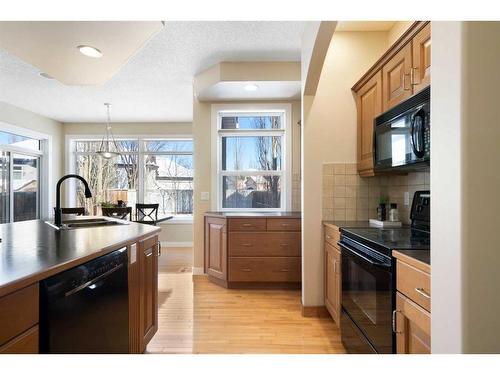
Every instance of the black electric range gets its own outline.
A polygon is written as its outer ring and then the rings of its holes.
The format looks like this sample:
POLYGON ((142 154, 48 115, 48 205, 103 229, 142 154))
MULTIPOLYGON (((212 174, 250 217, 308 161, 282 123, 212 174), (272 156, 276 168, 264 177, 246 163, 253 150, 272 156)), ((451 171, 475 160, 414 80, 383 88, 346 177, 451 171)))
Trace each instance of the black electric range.
POLYGON ((426 250, 430 249, 430 191, 417 191, 414 196, 411 213, 411 226, 391 229, 373 228, 341 228, 341 236, 339 244, 342 255, 342 302, 341 329, 342 341, 348 352, 353 353, 395 353, 396 345, 392 321, 393 312, 395 308, 396 274, 395 260, 392 256, 392 250, 399 249, 426 250))

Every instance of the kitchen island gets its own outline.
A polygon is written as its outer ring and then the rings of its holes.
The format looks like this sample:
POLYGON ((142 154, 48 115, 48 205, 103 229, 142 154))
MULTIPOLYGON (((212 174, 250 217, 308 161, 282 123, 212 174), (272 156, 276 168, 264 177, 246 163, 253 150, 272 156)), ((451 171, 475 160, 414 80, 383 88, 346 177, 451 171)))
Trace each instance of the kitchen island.
POLYGON ((124 225, 114 225, 66 230, 59 230, 41 220, 34 220, 0 225, 0 319, 3 323, 0 327, 0 353, 37 353, 39 349, 38 344, 38 330, 40 310, 39 282, 52 276, 73 268, 121 248, 126 248, 128 253, 129 345, 129 353, 142 353, 157 329, 157 258, 159 250, 158 234, 161 228, 153 226, 129 222, 124 225))

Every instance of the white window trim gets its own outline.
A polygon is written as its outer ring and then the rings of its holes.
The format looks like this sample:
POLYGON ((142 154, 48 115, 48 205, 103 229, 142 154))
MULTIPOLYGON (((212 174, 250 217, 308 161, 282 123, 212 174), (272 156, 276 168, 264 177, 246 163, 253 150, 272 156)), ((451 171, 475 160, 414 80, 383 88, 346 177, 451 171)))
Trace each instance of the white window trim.
MULTIPOLYGON (((39 170, 39 181, 40 185, 39 189, 40 199, 40 216, 39 214, 40 219, 47 219, 52 216, 53 198, 55 187, 52 180, 53 173, 53 138, 51 135, 3 122, 0 121, 2 131, 39 140, 40 142, 40 151, 27 149, 14 146, 5 145, 0 147, 3 150, 11 152, 18 152, 29 155, 41 157, 41 162, 39 170)), ((12 206, 11 208, 11 216, 12 214, 12 206)))
MULTIPOLYGON (((227 103, 225 104, 211 104, 211 165, 212 175, 211 188, 212 192, 211 207, 212 211, 222 211, 227 212, 236 211, 249 212, 253 211, 266 212, 278 212, 291 210, 292 204, 292 123, 292 105, 289 103, 227 103), (284 183, 282 186, 282 208, 276 208, 259 209, 253 208, 222 208, 221 179, 221 175, 219 169, 221 158, 221 152, 219 142, 219 114, 222 112, 234 112, 235 115, 252 112, 256 114, 260 114, 272 112, 283 112, 285 136, 284 148, 283 153, 284 159, 282 162, 284 173, 276 173, 284 176, 284 183)), ((258 130, 260 131, 246 130, 224 130, 224 133, 235 133, 249 135, 272 135, 277 134, 281 136, 282 132, 271 129, 258 130)), ((251 173, 258 174, 273 174, 273 171, 257 171, 251 173)), ((233 172, 225 172, 225 174, 232 174, 233 172)), ((242 174, 234 171, 235 175, 242 174)))
MULTIPOLYGON (((139 155, 138 162, 140 166, 144 165, 144 154, 148 152, 143 148, 144 141, 153 140, 157 141, 166 140, 185 140, 192 141, 194 146, 193 134, 186 134, 160 135, 156 136, 151 134, 143 135, 145 134, 115 134, 114 137, 117 141, 125 139, 128 140, 137 140, 139 143, 139 155)), ((67 134, 65 137, 65 169, 66 173, 76 173, 75 156, 76 152, 74 150, 76 141, 80 140, 91 141, 89 140, 102 141, 102 135, 88 134, 67 134)), ((65 191, 65 203, 71 206, 75 206, 75 194, 76 186, 74 180, 70 180, 65 191)), ((170 220, 160 223, 160 225, 177 224, 188 224, 193 222, 193 215, 185 216, 187 215, 175 216, 170 220)), ((144 184, 140 182, 144 180, 144 172, 143 168, 138 168, 138 198, 143 197, 144 184)), ((153 152, 157 155, 182 154, 182 152, 172 153, 173 152, 153 152)), ((193 155, 193 163, 194 161, 194 148, 193 151, 187 154, 193 155)))

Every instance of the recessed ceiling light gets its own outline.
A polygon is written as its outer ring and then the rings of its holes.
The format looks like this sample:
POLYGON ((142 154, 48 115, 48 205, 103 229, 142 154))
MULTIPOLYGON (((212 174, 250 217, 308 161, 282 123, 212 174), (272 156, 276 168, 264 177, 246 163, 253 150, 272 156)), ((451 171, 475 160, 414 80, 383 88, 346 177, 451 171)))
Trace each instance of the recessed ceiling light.
POLYGON ((102 57, 102 52, 98 49, 94 47, 86 45, 81 45, 77 47, 80 52, 84 55, 89 57, 98 58, 102 57))
POLYGON ((247 91, 257 91, 259 87, 255 84, 248 84, 244 86, 244 89, 247 91))
POLYGON ((55 78, 50 75, 44 72, 39 72, 39 76, 40 76, 47 79, 52 80, 55 78))

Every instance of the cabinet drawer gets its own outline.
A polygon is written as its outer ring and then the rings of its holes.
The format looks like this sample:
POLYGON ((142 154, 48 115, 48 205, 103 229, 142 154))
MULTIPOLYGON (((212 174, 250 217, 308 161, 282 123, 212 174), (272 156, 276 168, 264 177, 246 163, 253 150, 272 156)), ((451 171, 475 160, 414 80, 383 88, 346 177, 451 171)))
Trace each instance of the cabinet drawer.
POLYGON ((300 232, 260 232, 256 233, 240 232, 233 232, 229 234, 229 256, 301 256, 301 236, 300 232))
POLYGON ((229 231, 266 231, 266 218, 233 218, 229 220, 229 231))
POLYGON ((242 258, 231 257, 229 261, 229 281, 236 282, 301 282, 301 257, 292 257, 242 258))
POLYGON ((430 275, 416 268, 398 260, 397 263, 397 290, 418 304, 425 309, 430 312, 431 291, 430 286, 430 275))
POLYGON ((272 231, 300 231, 301 229, 301 219, 294 219, 274 218, 268 218, 267 221, 267 230, 272 231))
POLYGON ((39 320, 39 287, 37 283, 12 293, 0 298, 0 345, 2 345, 16 336, 37 324, 39 320))
POLYGON ((325 241, 336 248, 337 249, 339 249, 338 243, 340 240, 340 234, 339 230, 333 229, 332 227, 328 226, 324 226, 325 237, 325 241))
POLYGON ((396 345, 398 354, 430 354, 431 350, 431 314, 419 306, 408 298, 397 292, 396 299, 396 312, 395 316, 396 320, 396 345))
POLYGON ((39 331, 38 324, 27 331, 16 337, 2 346, 0 346, 0 354, 36 354, 39 352, 39 348, 38 344, 39 340, 39 331))

